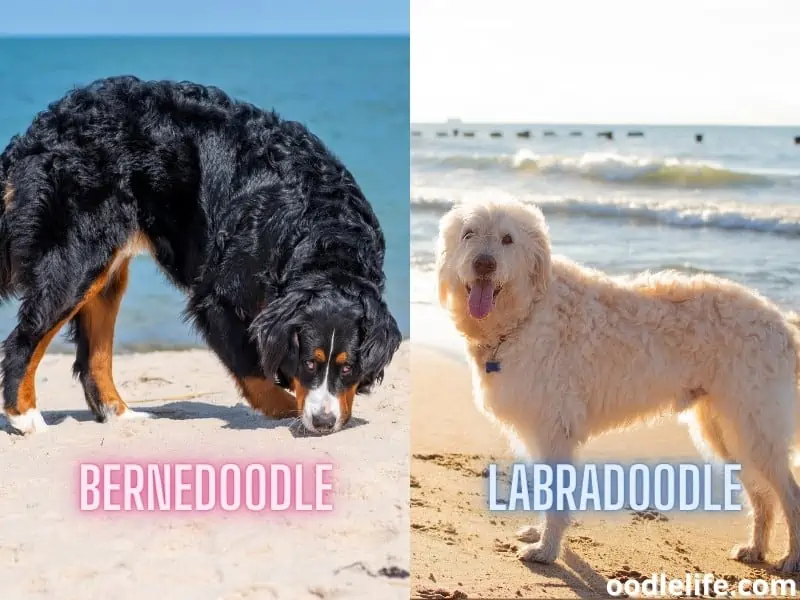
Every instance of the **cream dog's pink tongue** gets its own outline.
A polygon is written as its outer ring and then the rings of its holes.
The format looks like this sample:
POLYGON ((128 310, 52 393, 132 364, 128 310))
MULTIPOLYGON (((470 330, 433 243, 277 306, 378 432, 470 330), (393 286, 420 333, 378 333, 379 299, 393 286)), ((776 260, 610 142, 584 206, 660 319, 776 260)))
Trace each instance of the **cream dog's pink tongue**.
POLYGON ((487 316, 493 307, 493 299, 494 287, 491 282, 481 282, 479 281, 474 283, 469 292, 468 305, 470 315, 474 318, 481 319, 487 316))

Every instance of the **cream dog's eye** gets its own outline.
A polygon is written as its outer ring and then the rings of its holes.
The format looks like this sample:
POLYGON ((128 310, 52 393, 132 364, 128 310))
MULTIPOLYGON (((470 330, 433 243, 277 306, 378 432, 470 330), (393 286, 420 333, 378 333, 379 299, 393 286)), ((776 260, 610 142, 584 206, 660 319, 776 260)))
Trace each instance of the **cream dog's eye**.
POLYGON ((511 235, 507 234, 503 236, 502 240, 502 244, 505 245, 509 245, 513 243, 513 239, 511 235))
POLYGON ((463 234, 462 238, 463 240, 467 240, 473 237, 475 234, 473 230, 468 230, 463 234))

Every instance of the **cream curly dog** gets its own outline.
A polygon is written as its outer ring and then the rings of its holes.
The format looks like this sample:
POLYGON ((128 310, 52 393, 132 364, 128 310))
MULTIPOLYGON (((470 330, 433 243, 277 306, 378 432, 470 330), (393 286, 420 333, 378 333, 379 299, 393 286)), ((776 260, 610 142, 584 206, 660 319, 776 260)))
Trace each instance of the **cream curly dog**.
MULTIPOLYGON (((725 460, 742 464, 741 480, 753 511, 750 541, 733 549, 733 557, 746 562, 763 562, 778 501, 789 527, 789 550, 779 566, 784 573, 800 571, 800 490, 789 467, 797 413, 800 334, 792 319, 767 300, 738 284, 711 276, 685 276, 671 272, 645 274, 633 279, 613 278, 552 254, 544 217, 537 208, 519 203, 487 203, 457 206, 441 219, 437 251, 438 298, 465 339, 473 376, 475 399, 480 409, 513 433, 530 453, 550 462, 572 462, 577 447, 594 435, 660 414, 684 412, 690 416, 695 439, 725 460)), ((527 544, 518 553, 522 560, 548 563, 556 560, 569 518, 565 512, 547 512, 543 528, 526 527, 516 535, 527 544)))

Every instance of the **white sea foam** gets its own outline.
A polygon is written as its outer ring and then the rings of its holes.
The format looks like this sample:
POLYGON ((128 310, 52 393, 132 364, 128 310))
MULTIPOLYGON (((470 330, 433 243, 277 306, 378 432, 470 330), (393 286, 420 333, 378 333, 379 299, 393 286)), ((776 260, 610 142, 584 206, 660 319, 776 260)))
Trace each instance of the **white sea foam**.
POLYGON ((450 169, 493 170, 504 170, 578 178, 591 181, 656 187, 705 188, 755 187, 796 183, 800 184, 800 172, 759 168, 734 168, 718 162, 674 157, 651 157, 611 152, 588 152, 578 155, 541 154, 522 148, 511 154, 444 154, 427 151, 415 151, 411 159, 418 165, 426 165, 450 169))
MULTIPOLYGON (((683 228, 710 228, 724 230, 747 230, 779 235, 800 236, 800 205, 768 205, 732 203, 713 203, 679 199, 672 201, 610 197, 599 197, 587 199, 556 197, 527 198, 541 208, 545 214, 558 215, 573 215, 594 218, 617 218, 642 221, 683 228)), ((445 211, 455 203, 484 200, 488 198, 501 199, 512 196, 505 191, 493 189, 461 190, 427 187, 415 187, 412 191, 412 210, 424 210, 445 211)))

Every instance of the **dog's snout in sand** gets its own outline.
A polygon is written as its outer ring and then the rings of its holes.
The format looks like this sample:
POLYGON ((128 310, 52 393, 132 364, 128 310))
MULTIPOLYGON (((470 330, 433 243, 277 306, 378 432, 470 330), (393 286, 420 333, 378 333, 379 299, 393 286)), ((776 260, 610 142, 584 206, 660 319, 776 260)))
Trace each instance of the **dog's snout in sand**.
POLYGON ((350 417, 346 412, 346 408, 338 398, 327 389, 327 380, 321 386, 310 391, 305 397, 301 417, 305 429, 309 432, 323 435, 335 432, 342 428, 350 417))
POLYGON ((326 413, 322 414, 317 414, 312 417, 312 423, 314 427, 317 431, 325 432, 333 429, 333 428, 336 423, 336 416, 331 413, 326 413))

